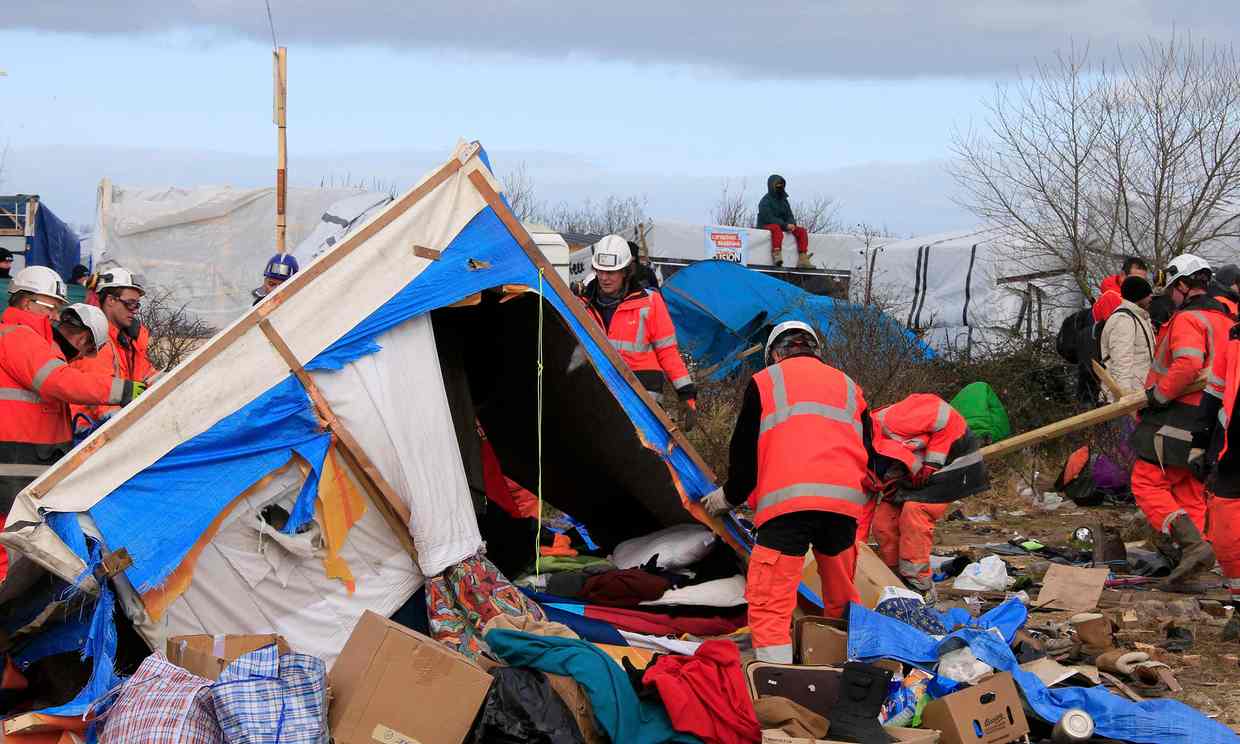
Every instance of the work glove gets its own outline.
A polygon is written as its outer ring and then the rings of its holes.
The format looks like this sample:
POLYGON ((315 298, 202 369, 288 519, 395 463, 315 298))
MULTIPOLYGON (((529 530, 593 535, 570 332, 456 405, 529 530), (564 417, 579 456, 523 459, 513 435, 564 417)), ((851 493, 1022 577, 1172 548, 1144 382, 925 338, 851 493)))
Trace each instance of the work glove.
POLYGON ((701 500, 701 504, 707 513, 712 516, 720 516, 730 511, 732 506, 726 497, 722 488, 717 488, 701 500))
POLYGON ((692 431, 696 428, 697 422, 696 401, 690 398, 686 403, 686 409, 682 421, 682 429, 686 434, 692 431))
POLYGON ((123 388, 122 397, 120 405, 125 405, 137 398, 145 392, 148 386, 145 382, 139 381, 126 381, 123 388))
POLYGON ((1147 401, 1147 407, 1151 409, 1158 409, 1164 407, 1165 404, 1158 400, 1155 395, 1155 387, 1151 387, 1145 390, 1147 401))
POLYGON ((937 469, 929 466, 923 466, 916 474, 910 477, 910 482, 913 488, 923 488, 927 484, 929 480, 937 471, 937 469))

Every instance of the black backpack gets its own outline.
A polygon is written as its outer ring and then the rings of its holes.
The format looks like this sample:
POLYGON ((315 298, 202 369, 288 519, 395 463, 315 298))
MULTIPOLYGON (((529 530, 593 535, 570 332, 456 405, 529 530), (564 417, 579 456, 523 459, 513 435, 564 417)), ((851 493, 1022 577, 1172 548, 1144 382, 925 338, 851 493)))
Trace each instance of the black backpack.
MULTIPOLYGON (((1056 351, 1063 359, 1072 364, 1078 364, 1082 361, 1081 354, 1081 348, 1084 341, 1095 335, 1093 331, 1094 321, 1092 315, 1092 308, 1086 308, 1070 314, 1062 323, 1056 338, 1056 351)), ((1098 354, 1093 358, 1100 358, 1100 354, 1096 348, 1093 353, 1098 354)), ((1097 347, 1101 340, 1095 338, 1094 342, 1097 347)))

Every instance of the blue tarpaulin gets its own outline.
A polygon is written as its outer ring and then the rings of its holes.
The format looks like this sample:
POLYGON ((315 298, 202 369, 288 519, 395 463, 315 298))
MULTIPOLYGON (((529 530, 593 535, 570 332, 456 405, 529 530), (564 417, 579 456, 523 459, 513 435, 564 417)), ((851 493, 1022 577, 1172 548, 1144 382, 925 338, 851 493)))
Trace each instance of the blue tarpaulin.
POLYGON ((713 380, 723 379, 740 370, 760 367, 761 353, 742 359, 739 354, 756 344, 764 344, 771 327, 785 320, 801 320, 812 324, 829 343, 842 321, 863 314, 875 314, 879 328, 886 330, 882 341, 905 348, 918 358, 933 358, 933 351, 894 319, 875 309, 809 293, 791 284, 732 262, 713 260, 698 262, 678 271, 663 284, 662 293, 674 322, 680 349, 692 357, 700 369, 712 370, 706 377, 713 380))
POLYGON ((80 263, 81 253, 79 237, 44 204, 40 203, 37 212, 33 236, 29 239, 28 254, 26 258, 27 265, 38 265, 53 268, 66 282, 70 280, 73 268, 80 263))
MULTIPOLYGON (((989 629, 975 627, 961 629, 949 635, 969 646, 978 659, 999 671, 1010 672, 1030 709, 1045 722, 1057 722, 1068 709, 1080 708, 1094 719, 1096 735, 1138 744, 1220 744, 1238 742, 1240 738, 1228 728, 1175 700, 1149 700, 1137 703, 1118 696, 1100 686, 1047 688, 1035 674, 1023 671, 1008 644, 989 629)), ((850 607, 848 658, 864 661, 891 658, 929 670, 933 669, 945 642, 899 621, 852 603, 850 607)), ((1015 612, 1010 600, 978 620, 980 624, 1007 630, 1023 611, 1015 612)), ((946 692, 956 687, 956 683, 937 679, 929 688, 946 692)))

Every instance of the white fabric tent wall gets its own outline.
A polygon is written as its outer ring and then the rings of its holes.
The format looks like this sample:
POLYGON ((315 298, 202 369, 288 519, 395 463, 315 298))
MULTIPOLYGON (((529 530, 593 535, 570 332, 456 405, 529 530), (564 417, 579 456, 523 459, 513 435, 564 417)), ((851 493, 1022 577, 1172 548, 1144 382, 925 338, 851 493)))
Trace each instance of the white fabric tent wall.
MULTIPOLYGON (((652 220, 645 223, 645 242, 651 257, 691 260, 707 260, 705 230, 714 226, 662 220, 652 220)), ((862 239, 856 236, 843 234, 810 234, 809 246, 812 262, 816 268, 831 270, 850 270, 856 261, 854 257, 864 246, 862 239)), ((771 236, 768 230, 747 228, 748 253, 747 265, 772 265, 771 236)), ((785 264, 795 264, 797 250, 794 236, 787 234, 781 246, 785 264)), ((619 234, 629 240, 640 242, 641 231, 637 226, 623 229, 619 234)))
MULTIPOLYGON (((140 275, 148 285, 173 290, 174 300, 215 327, 225 326, 252 304, 251 291, 260 284, 264 263, 274 252, 275 188, 244 189, 222 186, 146 188, 121 186, 104 179, 99 186, 95 233, 91 251, 98 267, 121 265, 140 275)), ((349 189, 289 188, 287 196, 287 234, 290 251, 315 230, 336 203, 360 195, 372 200, 387 197, 349 189)))

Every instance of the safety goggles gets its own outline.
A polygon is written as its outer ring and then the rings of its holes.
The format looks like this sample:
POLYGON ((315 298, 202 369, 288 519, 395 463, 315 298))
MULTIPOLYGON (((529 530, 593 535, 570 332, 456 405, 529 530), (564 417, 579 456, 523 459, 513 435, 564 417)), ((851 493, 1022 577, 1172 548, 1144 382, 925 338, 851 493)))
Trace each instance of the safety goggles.
POLYGON ((123 300, 119 298, 113 298, 120 303, 128 310, 135 313, 139 311, 141 307, 141 301, 136 299, 132 300, 123 300))
POLYGON ((33 299, 32 302, 37 305, 47 308, 53 311, 58 311, 62 305, 47 302, 37 299, 33 299))

